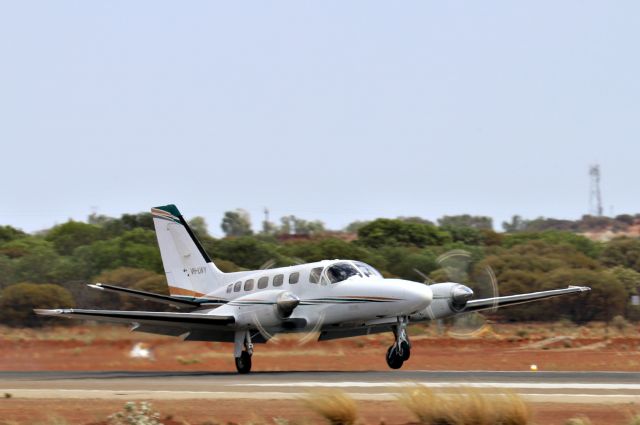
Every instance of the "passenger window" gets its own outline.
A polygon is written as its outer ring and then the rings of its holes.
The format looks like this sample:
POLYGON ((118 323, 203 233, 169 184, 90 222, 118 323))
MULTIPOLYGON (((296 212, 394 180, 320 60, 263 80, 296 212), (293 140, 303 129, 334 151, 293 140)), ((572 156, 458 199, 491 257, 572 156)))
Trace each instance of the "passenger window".
POLYGON ((233 288, 233 284, 229 284, 226 291, 227 293, 231 293, 233 288))
POLYGON ((298 283, 299 279, 299 272, 294 272, 289 275, 289 284, 294 284, 298 283))
POLYGON ((319 267, 311 270, 309 280, 311 283, 315 283, 316 284, 319 282, 323 267, 319 267))
POLYGON ((239 292, 241 288, 242 284, 242 283, 243 282, 239 281, 235 283, 234 288, 234 292, 239 292))
POLYGON ((258 289, 263 289, 267 287, 268 285, 268 283, 269 277, 265 276, 263 277, 261 277, 258 281, 258 289))
POLYGON ((283 274, 279 274, 273 277, 273 285, 274 287, 279 286, 283 286, 284 276, 283 274))
POLYGON ((252 279, 250 279, 246 281, 244 285, 244 291, 249 291, 253 290, 254 284, 254 280, 252 279))

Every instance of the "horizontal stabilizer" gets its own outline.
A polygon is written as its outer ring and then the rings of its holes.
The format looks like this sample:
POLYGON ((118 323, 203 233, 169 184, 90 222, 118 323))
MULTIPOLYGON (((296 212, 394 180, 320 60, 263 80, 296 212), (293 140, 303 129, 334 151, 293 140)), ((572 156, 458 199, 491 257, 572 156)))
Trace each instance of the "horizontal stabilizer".
POLYGON ((165 295, 144 291, 127 288, 105 284, 99 283, 95 284, 87 284, 90 288, 126 294, 132 296, 144 299, 174 306, 178 308, 195 308, 207 305, 219 305, 227 302, 226 300, 210 299, 188 299, 165 295))
POLYGON ((102 310, 68 309, 34 309, 36 314, 46 316, 60 316, 64 317, 108 322, 115 323, 124 323, 135 324, 139 326, 148 325, 174 327, 180 327, 189 329, 198 328, 211 329, 209 328, 218 326, 224 328, 235 323, 235 318, 232 316, 217 316, 212 314, 136 311, 102 310))
POLYGON ((471 300, 466 303, 466 306, 462 312, 466 312, 487 310, 505 306, 521 304, 544 299, 551 298, 567 294, 587 292, 591 290, 591 288, 582 286, 569 286, 568 288, 544 291, 514 295, 481 299, 471 300))

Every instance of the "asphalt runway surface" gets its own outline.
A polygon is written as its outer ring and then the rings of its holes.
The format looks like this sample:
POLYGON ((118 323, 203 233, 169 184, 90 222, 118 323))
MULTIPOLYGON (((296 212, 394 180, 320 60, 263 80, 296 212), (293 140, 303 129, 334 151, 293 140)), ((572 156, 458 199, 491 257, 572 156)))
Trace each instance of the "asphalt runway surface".
POLYGON ((353 372, 317 371, 309 372, 254 372, 245 376, 229 372, 145 372, 125 371, 85 372, 73 371, 0 372, 0 391, 19 398, 39 399, 43 398, 120 399, 124 400, 147 399, 288 399, 301 397, 311 391, 339 389, 357 399, 374 400, 394 399, 401 392, 414 385, 424 385, 437 391, 455 391, 462 387, 471 387, 490 394, 502 394, 506 392, 515 392, 532 402, 579 403, 640 403, 640 372, 506 372, 484 371, 456 372, 450 371, 407 371, 375 371, 353 372))

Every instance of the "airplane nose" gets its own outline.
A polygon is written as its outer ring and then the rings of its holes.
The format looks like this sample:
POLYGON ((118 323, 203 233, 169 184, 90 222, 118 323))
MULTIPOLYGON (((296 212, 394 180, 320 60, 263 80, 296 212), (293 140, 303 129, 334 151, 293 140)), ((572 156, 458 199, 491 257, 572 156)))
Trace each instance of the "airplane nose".
POLYGON ((416 311, 425 309, 431 304, 433 297, 433 293, 430 287, 424 284, 419 283, 415 282, 407 282, 410 283, 409 289, 411 306, 412 311, 416 311))

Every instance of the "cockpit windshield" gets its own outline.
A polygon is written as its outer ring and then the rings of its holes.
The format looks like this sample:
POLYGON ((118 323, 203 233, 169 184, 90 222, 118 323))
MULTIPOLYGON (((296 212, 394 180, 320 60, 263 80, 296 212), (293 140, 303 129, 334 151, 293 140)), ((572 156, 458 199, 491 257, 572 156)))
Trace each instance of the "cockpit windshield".
POLYGON ((326 275, 331 283, 337 283, 345 280, 353 276, 362 276, 358 269, 349 263, 344 262, 334 264, 328 267, 326 271, 326 275))
POLYGON ((356 265, 364 275, 364 276, 369 277, 380 277, 381 279, 382 275, 375 268, 365 263, 361 262, 355 262, 356 265))

